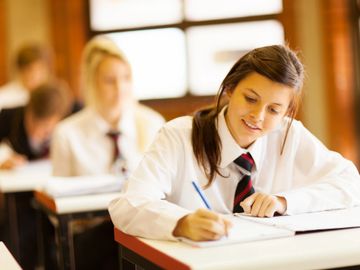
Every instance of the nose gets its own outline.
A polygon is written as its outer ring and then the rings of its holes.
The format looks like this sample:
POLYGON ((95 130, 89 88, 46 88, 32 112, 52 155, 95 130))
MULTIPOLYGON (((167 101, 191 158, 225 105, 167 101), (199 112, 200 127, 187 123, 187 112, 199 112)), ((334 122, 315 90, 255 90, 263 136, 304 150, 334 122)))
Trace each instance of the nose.
POLYGON ((253 121, 258 122, 262 122, 264 120, 266 108, 263 106, 257 106, 252 109, 254 110, 252 110, 250 115, 253 121))

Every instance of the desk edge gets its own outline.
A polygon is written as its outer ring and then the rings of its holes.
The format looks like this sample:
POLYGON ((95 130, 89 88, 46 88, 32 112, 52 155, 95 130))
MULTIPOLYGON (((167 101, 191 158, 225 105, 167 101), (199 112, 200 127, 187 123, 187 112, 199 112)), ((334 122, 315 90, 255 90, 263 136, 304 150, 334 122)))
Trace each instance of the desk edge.
POLYGON ((135 252, 143 257, 148 260, 161 267, 165 269, 171 269, 188 270, 192 269, 189 266, 178 260, 154 248, 142 241, 137 238, 137 237, 126 234, 114 227, 114 237, 116 242, 135 252))

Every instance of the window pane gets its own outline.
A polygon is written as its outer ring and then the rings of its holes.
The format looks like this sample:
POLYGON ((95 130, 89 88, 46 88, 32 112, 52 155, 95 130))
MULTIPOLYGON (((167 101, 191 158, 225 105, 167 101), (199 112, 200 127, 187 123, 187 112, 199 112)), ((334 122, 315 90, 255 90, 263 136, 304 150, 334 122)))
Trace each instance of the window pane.
POLYGON ((185 41, 184 34, 181 30, 174 28, 168 28, 157 30, 148 30, 114 33, 109 35, 118 45, 124 52, 129 60, 132 67, 134 83, 134 89, 136 97, 140 99, 165 98, 172 97, 179 97, 184 95, 186 91, 186 64, 185 41))
POLYGON ((102 31, 152 25, 156 25, 176 23, 180 22, 182 19, 182 13, 181 0, 90 0, 90 20, 91 28, 96 31, 102 31))
POLYGON ((189 62, 189 80, 191 92, 197 95, 211 95, 216 93, 223 79, 234 63, 244 54, 253 48, 267 45, 284 43, 284 36, 283 27, 278 21, 270 20, 268 21, 245 23, 226 24, 214 26, 206 26, 192 27, 185 33, 187 34, 189 62))
POLYGON ((259 15, 272 14, 281 13, 282 9, 282 0, 185 0, 185 15, 188 20, 195 20, 193 21, 202 20, 217 19, 235 17, 241 17, 259 15))

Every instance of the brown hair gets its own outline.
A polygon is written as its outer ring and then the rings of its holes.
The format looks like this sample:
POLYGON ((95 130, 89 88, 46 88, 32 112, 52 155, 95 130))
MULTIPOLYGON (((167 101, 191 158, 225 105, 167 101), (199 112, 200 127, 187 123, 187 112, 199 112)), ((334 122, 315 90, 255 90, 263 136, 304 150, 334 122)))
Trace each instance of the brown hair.
POLYGON ((284 140, 282 144, 280 152, 282 153, 284 148, 288 132, 294 118, 297 112, 301 97, 304 74, 303 66, 296 54, 286 46, 280 45, 274 45, 255 49, 249 52, 239 59, 231 69, 224 79, 217 94, 215 105, 195 112, 192 127, 192 141, 193 151, 198 163, 203 169, 209 181, 206 186, 211 185, 216 173, 221 175, 218 166, 221 160, 221 141, 216 126, 217 117, 222 109, 228 102, 228 100, 223 99, 224 93, 234 91, 239 82, 251 73, 255 72, 275 82, 283 84, 294 89, 294 93, 293 98, 289 106, 287 114, 291 120, 290 120, 286 129, 284 140))
POLYGON ((53 60, 52 58, 52 54, 49 48, 42 46, 38 44, 28 44, 20 48, 17 54, 16 59, 16 65, 19 70, 21 70, 25 68, 34 62, 40 60, 47 64, 50 70, 51 68, 52 70, 52 64, 53 60))
POLYGON ((42 85, 33 90, 30 94, 30 98, 29 102, 26 106, 27 110, 31 111, 33 115, 36 119, 41 119, 50 117, 56 115, 58 115, 62 117, 69 113, 70 107, 70 100, 68 94, 69 90, 67 86, 64 82, 56 80, 50 82, 42 85))

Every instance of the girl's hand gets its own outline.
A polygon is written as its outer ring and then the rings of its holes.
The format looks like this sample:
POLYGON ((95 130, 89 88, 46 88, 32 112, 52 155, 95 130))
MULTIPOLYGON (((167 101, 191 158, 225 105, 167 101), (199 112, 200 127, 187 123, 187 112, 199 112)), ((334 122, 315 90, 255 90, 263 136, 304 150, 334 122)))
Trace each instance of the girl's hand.
POLYGON ((18 166, 24 165, 27 161, 26 157, 15 153, 10 156, 10 157, 0 164, 0 169, 9 170, 14 168, 18 166))
POLYGON ((177 237, 185 237, 195 241, 200 241, 215 240, 219 239, 228 233, 229 227, 231 229, 232 223, 221 215, 209 210, 205 209, 199 209, 195 212, 181 218, 178 222, 172 234, 177 237))
POLYGON ((280 214, 284 214, 286 210, 287 206, 286 201, 284 197, 277 196, 261 193, 256 192, 241 202, 240 205, 244 210, 244 213, 249 214, 252 216, 263 217, 273 217, 276 212, 280 214))

